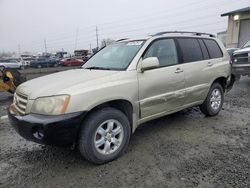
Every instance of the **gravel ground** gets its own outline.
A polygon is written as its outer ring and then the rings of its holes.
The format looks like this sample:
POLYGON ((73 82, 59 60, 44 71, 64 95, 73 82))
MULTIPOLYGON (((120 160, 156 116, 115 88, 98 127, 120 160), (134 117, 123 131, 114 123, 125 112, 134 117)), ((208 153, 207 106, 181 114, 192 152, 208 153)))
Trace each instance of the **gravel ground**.
MULTIPOLYGON (((151 186, 162 187, 250 187, 250 127, 250 78, 242 78, 225 97, 225 103, 222 111, 218 116, 210 118, 204 116, 198 108, 191 108, 147 123, 138 129, 132 137, 128 150, 122 157, 110 163, 99 166, 91 164, 81 158, 78 152, 65 148, 57 148, 39 145, 25 140, 15 133, 11 127, 7 119, 0 120, 0 187, 18 187, 22 188, 31 187, 121 187, 147 187, 151 186)), ((11 99, 8 94, 0 94, 0 116, 6 115, 6 108, 11 99)))

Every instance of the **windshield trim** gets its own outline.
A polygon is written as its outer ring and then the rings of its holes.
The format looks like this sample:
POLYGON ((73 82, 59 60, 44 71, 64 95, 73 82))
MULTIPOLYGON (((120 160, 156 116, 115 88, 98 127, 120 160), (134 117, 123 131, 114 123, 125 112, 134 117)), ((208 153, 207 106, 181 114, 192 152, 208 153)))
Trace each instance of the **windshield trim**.
MULTIPOLYGON (((127 66, 124 68, 114 68, 110 67, 107 69, 104 68, 106 67, 99 67, 104 69, 103 70, 105 69, 106 70, 112 70, 110 71, 114 70, 121 71, 126 71, 134 59, 135 57, 141 49, 145 43, 147 41, 144 39, 134 39, 136 40, 131 40, 116 42, 112 44, 113 46, 113 44, 122 43, 134 42, 138 41, 142 41, 142 43, 140 47, 135 54, 131 59, 127 66)), ((107 47, 109 46, 105 46, 105 47, 100 48, 100 50, 99 50, 86 61, 84 65, 81 66, 82 69, 88 69, 88 67, 84 68, 86 67, 83 67, 89 60, 101 51, 107 47)), ((99 70, 101 70, 100 68, 99 70)))

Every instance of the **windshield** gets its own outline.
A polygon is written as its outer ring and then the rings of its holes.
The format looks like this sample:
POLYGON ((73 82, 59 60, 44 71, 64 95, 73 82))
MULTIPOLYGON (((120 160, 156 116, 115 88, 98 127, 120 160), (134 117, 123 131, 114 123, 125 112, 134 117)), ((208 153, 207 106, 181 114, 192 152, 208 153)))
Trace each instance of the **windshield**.
POLYGON ((242 48, 245 48, 250 47, 250 40, 244 44, 242 48))
POLYGON ((81 68, 90 69, 105 69, 110 70, 108 69, 119 70, 125 70, 129 65, 136 54, 142 46, 144 42, 145 41, 131 41, 129 42, 121 42, 108 46, 101 50, 84 64, 81 68))

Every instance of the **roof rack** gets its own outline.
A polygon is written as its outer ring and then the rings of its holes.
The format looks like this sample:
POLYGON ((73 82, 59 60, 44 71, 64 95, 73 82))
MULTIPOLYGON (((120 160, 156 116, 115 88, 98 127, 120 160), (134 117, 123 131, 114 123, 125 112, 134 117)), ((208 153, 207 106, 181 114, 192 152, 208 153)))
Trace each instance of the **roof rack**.
POLYGON ((166 31, 164 32, 160 32, 153 35, 151 36, 157 36, 167 34, 173 33, 188 34, 192 34, 197 36, 206 35, 210 37, 217 37, 215 35, 207 33, 196 32, 184 31, 166 31))
POLYGON ((128 40, 130 38, 123 38, 115 41, 117 42, 124 41, 124 40, 128 40))

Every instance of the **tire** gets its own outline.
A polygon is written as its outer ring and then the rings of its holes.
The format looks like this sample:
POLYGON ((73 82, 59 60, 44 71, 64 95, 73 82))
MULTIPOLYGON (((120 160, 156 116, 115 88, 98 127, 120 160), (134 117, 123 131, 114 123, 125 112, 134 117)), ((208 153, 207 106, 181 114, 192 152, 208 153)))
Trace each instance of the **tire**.
POLYGON ((223 105, 224 99, 224 91, 220 83, 215 82, 211 87, 208 94, 206 99, 200 107, 200 109, 205 115, 209 116, 213 116, 217 115, 220 111, 223 105))
POLYGON ((4 66, 0 66, 0 70, 3 70, 1 71, 5 70, 5 67, 4 66))
POLYGON ((41 65, 37 65, 37 69, 38 67, 39 69, 43 67, 41 65))
POLYGON ((104 108, 100 109, 93 112, 87 117, 82 126, 79 137, 78 142, 79 151, 84 158, 89 161, 96 164, 101 164, 109 162, 119 157, 126 149, 129 143, 131 133, 130 124, 127 117, 120 111, 116 109, 109 107, 104 108), (112 125, 113 121, 113 128, 107 124, 112 125), (109 134, 108 130, 111 130, 109 134))

